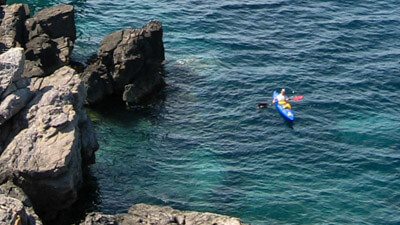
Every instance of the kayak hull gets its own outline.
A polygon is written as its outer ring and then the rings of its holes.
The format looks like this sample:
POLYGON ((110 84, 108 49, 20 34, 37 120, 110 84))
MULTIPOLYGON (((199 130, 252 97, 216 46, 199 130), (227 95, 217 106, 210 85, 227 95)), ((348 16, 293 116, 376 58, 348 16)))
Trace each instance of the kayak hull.
MULTIPOLYGON (((287 109, 283 108, 283 105, 279 104, 278 105, 278 101, 275 101, 275 106, 280 114, 286 119, 289 121, 294 121, 294 114, 292 110, 293 109, 287 109)), ((273 94, 273 99, 275 99, 279 94, 278 92, 274 91, 273 94)))

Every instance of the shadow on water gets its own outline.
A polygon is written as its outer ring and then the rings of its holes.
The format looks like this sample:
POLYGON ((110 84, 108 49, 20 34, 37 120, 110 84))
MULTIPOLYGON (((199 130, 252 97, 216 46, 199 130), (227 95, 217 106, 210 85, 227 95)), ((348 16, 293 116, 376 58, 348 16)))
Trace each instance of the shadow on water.
POLYGON ((292 121, 288 121, 287 119, 283 118, 281 119, 283 119, 286 126, 293 130, 294 130, 294 122, 292 121))

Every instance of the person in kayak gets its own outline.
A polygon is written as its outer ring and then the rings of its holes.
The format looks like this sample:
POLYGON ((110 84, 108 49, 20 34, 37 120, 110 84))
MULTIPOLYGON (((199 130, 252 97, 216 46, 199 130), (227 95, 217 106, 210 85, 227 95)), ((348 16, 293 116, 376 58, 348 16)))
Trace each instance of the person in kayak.
POLYGON ((273 103, 276 103, 274 102, 278 101, 278 104, 283 105, 283 108, 287 109, 291 109, 291 105, 288 103, 289 99, 286 95, 285 97, 285 89, 282 89, 279 95, 277 95, 277 97, 273 99, 273 103))

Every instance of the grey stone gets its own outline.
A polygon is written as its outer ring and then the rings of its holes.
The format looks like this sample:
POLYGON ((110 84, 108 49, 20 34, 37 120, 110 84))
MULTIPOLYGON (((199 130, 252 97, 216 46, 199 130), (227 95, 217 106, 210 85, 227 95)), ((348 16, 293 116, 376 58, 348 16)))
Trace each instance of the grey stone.
POLYGON ((15 180, 20 187, 22 187, 32 201, 39 214, 46 218, 50 218, 55 217, 58 211, 68 207, 76 200, 78 188, 82 181, 81 156, 81 148, 76 114, 73 108, 73 96, 70 90, 64 87, 54 87, 35 98, 29 108, 24 111, 21 116, 27 119, 29 124, 27 128, 19 132, 7 146, 0 157, 0 165, 2 177, 15 180), (68 120, 62 126, 54 127, 50 125, 63 116, 68 120))
POLYGON ((41 71, 35 67, 38 67, 45 73, 38 76, 45 76, 50 74, 59 68, 66 64, 66 63, 61 60, 61 58, 65 59, 67 56, 60 54, 62 53, 57 43, 46 34, 44 34, 34 38, 26 43, 26 49, 25 51, 26 59, 32 61, 36 62, 32 64, 27 64, 27 73, 23 75, 26 77, 34 77, 32 71, 36 72, 41 71), (30 75, 26 75, 29 71, 30 75), (32 68, 28 67, 32 65, 32 68))
POLYGON ((28 102, 33 96, 29 89, 26 88, 17 90, 6 97, 0 104, 0 125, 4 124, 3 123, 11 118, 17 113, 24 107, 26 106, 28 102))
POLYGON ((26 63, 24 77, 40 77, 50 75, 56 70, 70 63, 70 56, 72 52, 76 35, 74 16, 74 9, 72 5, 60 4, 40 11, 31 18, 25 21, 26 35, 26 59, 32 62, 26 63))
POLYGON ((162 26, 160 21, 151 21, 140 29, 127 29, 116 31, 106 36, 100 43, 98 54, 95 61, 87 67, 82 75, 88 94, 88 103, 91 104, 99 102, 108 95, 114 94, 122 97, 122 100, 134 104, 138 104, 148 96, 160 89, 165 85, 164 79, 159 72, 160 71, 161 63, 164 59, 164 49, 162 39, 162 26), (112 88, 109 87, 112 83, 112 88))
POLYGON ((55 218, 60 211, 69 207, 77 200, 77 193, 82 182, 82 164, 94 162, 94 152, 98 147, 97 140, 83 106, 86 95, 83 83, 76 72, 71 68, 66 66, 59 69, 49 76, 41 78, 32 78, 29 87, 30 91, 37 94, 33 100, 13 118, 13 129, 10 133, 13 138, 9 141, 0 157, 0 180, 11 179, 24 190, 31 200, 34 207, 39 215, 47 220, 55 218))
POLYGON ((22 202, 14 198, 8 197, 2 194, 0 194, 0 223, 2 224, 23 225, 27 225, 28 223, 28 217, 22 202))
POLYGON ((159 206, 143 204, 136 204, 129 209, 128 213, 124 214, 120 214, 112 216, 99 213, 92 213, 87 216, 85 222, 81 223, 81 225, 87 225, 106 224, 110 224, 133 225, 145 225, 149 224, 160 225, 246 225, 237 218, 206 212, 204 213, 192 211, 179 211, 167 206, 159 206))
POLYGON ((22 48, 13 48, 0 55, 0 96, 5 92, 12 83, 20 79, 24 69, 24 63, 25 59, 24 55, 23 50, 22 48))
POLYGON ((55 6, 44 9, 35 14, 33 18, 38 22, 45 33, 49 35, 51 39, 56 39, 61 37, 65 38, 65 37, 69 38, 74 42, 76 38, 76 31, 74 17, 74 8, 72 5, 60 4, 55 6))
POLYGON ((102 63, 98 62, 87 67, 85 69, 81 76, 87 91, 87 97, 86 101, 90 104, 97 103, 101 101, 104 97, 113 94, 113 83, 112 78, 109 74, 106 67, 102 63))
POLYGON ((27 60, 25 62, 24 72, 22 76, 27 78, 34 77, 42 77, 46 75, 43 70, 42 67, 41 63, 39 61, 35 61, 27 60))
POLYGON ((42 225, 42 222, 34 211, 32 207, 32 205, 29 199, 23 191, 23 190, 18 187, 15 185, 10 181, 9 181, 1 185, 0 186, 0 195, 5 195, 6 197, 10 197, 19 200, 23 205, 25 209, 27 216, 28 223, 26 224, 33 225, 42 225))
POLYGON ((24 38, 25 28, 24 24, 27 17, 29 17, 29 7, 25 4, 14 4, 10 5, 0 6, 0 15, 1 13, 0 22, 0 52, 5 51, 11 48, 18 47, 23 47, 25 42, 24 38))
POLYGON ((90 213, 85 219, 85 221, 80 224, 83 225, 117 225, 119 224, 115 216, 110 215, 106 215, 99 213, 90 213))

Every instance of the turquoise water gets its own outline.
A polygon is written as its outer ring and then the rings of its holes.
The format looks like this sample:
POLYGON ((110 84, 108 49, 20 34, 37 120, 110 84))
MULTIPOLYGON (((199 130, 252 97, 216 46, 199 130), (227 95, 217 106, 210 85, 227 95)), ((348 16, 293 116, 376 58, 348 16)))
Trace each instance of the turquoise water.
POLYGON ((75 4, 78 35, 73 58, 82 61, 97 50, 98 43, 104 35, 114 30, 129 27, 140 27, 152 18, 163 21, 166 54, 165 75, 168 86, 163 93, 164 100, 154 102, 148 107, 126 111, 122 108, 112 107, 100 110, 90 110, 101 147, 97 154, 97 163, 90 168, 96 187, 95 199, 89 209, 112 213, 125 212, 133 204, 142 202, 152 204, 169 205, 178 209, 207 211, 239 217, 250 224, 400 224, 400 136, 399 90, 400 84, 400 3, 396 1, 325 0, 311 1, 266 0, 196 1, 190 0, 172 1, 104 1, 28 1, 35 10, 61 2, 75 4), (297 120, 292 124, 287 124, 273 107, 256 109, 257 102, 271 102, 272 91, 280 87, 285 87, 305 99, 291 103, 297 120))

